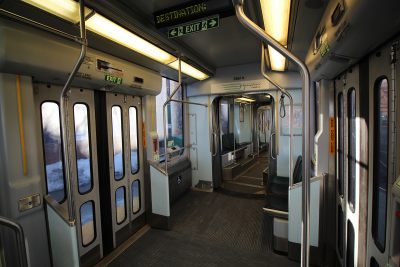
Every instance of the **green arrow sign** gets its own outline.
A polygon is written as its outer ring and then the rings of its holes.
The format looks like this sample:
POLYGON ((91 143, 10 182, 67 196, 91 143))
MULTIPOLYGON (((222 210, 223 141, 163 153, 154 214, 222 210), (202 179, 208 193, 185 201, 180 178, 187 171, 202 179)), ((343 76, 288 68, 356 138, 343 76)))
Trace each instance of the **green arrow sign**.
POLYGON ((198 21, 185 24, 179 26, 173 27, 168 30, 168 38, 172 38, 181 37, 181 36, 196 32, 205 31, 215 28, 219 27, 219 15, 198 21))

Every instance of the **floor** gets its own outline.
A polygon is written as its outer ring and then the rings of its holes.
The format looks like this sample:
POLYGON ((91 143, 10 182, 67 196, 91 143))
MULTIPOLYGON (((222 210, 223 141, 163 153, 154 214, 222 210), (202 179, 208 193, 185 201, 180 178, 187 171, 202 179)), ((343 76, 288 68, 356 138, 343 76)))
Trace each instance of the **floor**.
POLYGON ((240 198, 231 196, 217 192, 210 193, 191 191, 180 199, 171 209, 172 231, 167 231, 151 229, 134 244, 108 266, 155 266, 159 267, 166 266, 182 267, 193 266, 294 266, 300 266, 297 262, 289 261, 287 257, 275 254, 269 250, 268 235, 269 224, 262 212, 263 200, 240 198))
POLYGON ((256 197, 257 195, 263 198, 265 195, 265 190, 263 182, 263 172, 268 166, 269 159, 264 152, 263 155, 257 158, 255 162, 248 168, 237 176, 231 181, 224 181, 222 188, 225 191, 233 193, 233 192, 245 194, 249 195, 249 197, 253 196, 256 197))

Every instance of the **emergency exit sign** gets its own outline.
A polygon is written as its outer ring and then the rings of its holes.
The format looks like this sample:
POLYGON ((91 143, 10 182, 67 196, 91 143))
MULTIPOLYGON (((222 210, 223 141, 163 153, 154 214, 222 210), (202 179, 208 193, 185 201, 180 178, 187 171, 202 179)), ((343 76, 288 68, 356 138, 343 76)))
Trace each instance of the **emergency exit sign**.
POLYGON ((173 27, 168 30, 168 38, 174 38, 183 36, 191 33, 203 31, 207 31, 207 30, 219 27, 219 17, 218 15, 209 18, 194 22, 185 24, 179 26, 173 27))

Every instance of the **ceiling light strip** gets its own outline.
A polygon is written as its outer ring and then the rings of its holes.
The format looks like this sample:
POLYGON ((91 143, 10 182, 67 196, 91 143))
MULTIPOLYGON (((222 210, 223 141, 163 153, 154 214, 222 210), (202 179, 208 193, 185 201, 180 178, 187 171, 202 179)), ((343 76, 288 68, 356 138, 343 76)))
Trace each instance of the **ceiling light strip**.
MULTIPOLYGON (((86 28, 91 31, 103 37, 126 47, 149 58, 178 70, 178 62, 176 57, 135 34, 99 14, 95 13, 86 20, 86 28)), ((27 3, 63 19, 76 24, 79 22, 79 3, 72 0, 22 0, 27 3)), ((203 80, 209 77, 209 76, 185 62, 182 62, 182 72, 198 80, 203 80)), ((89 8, 85 7, 85 17, 92 11, 89 8)))

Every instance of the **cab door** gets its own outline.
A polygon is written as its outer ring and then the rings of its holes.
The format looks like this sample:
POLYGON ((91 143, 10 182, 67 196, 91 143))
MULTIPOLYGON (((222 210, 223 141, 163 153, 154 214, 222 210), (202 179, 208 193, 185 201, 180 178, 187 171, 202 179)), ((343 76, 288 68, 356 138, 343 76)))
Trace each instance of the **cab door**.
POLYGON ((394 111, 395 103, 395 77, 399 72, 395 67, 394 54, 397 48, 390 43, 379 50, 369 57, 369 91, 370 129, 369 134, 371 142, 369 148, 369 159, 371 171, 369 172, 368 213, 368 224, 367 233, 368 237, 367 260, 367 266, 386 266, 389 259, 389 244, 391 236, 390 232, 391 212, 390 204, 392 199, 391 192, 391 186, 394 181, 394 161, 395 137, 394 122, 396 118, 394 111))
POLYGON ((144 213, 145 209, 143 160, 142 129, 142 117, 141 98, 137 96, 130 96, 121 94, 107 93, 106 98, 109 155, 110 185, 111 212, 112 217, 113 244, 114 248, 118 246, 130 236, 145 223, 144 213))
POLYGON ((365 266, 366 240, 365 227, 366 229, 367 205, 368 157, 368 106, 363 104, 368 98, 368 88, 365 88, 367 83, 361 79, 365 74, 365 63, 360 63, 360 65, 355 66, 348 70, 335 80, 335 89, 337 134, 336 161, 336 176, 337 184, 336 189, 337 208, 336 212, 337 254, 343 266, 365 266))

